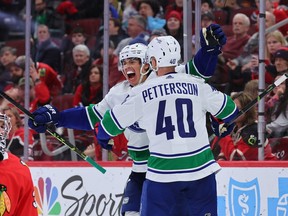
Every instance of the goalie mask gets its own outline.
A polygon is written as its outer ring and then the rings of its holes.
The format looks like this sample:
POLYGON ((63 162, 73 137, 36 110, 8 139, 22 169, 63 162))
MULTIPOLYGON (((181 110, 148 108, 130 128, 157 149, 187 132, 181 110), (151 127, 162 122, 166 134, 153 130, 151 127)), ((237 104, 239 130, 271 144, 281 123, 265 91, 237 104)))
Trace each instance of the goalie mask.
POLYGON ((0 113, 0 161, 2 161, 4 157, 4 155, 6 148, 6 140, 11 129, 11 125, 10 118, 5 114, 0 113))
POLYGON ((146 58, 146 62, 150 64, 151 68, 155 71, 157 71, 159 67, 166 67, 177 66, 181 58, 181 50, 180 46, 178 42, 174 37, 170 36, 162 36, 154 38, 148 45, 148 48, 146 58), (153 68, 151 64, 151 59, 154 57, 157 63, 156 67, 153 68))

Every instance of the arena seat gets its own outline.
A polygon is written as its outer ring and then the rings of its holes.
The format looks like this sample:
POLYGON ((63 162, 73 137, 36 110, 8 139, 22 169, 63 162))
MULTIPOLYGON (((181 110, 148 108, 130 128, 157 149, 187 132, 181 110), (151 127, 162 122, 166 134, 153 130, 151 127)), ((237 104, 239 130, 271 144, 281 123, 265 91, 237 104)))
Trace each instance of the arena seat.
POLYGON ((4 46, 9 46, 17 49, 17 53, 16 54, 17 56, 24 55, 25 55, 25 39, 17 39, 13 40, 9 40, 5 41, 4 46))
POLYGON ((215 22, 220 25, 224 25, 228 24, 228 13, 226 11, 222 10, 217 10, 213 11, 213 13, 215 18, 215 22))
POLYGON ((72 29, 76 27, 82 27, 85 33, 89 36, 93 36, 97 35, 97 34, 102 23, 102 19, 98 18, 89 18, 87 19, 82 19, 76 20, 71 23, 70 24, 72 28, 72 29))

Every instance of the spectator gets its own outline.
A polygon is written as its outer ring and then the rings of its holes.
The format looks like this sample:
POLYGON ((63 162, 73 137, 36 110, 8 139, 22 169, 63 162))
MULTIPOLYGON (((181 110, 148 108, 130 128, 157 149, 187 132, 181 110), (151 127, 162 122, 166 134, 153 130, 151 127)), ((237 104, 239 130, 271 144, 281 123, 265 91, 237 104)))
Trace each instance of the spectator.
MULTIPOLYGON (((18 111, 15 107, 11 107, 11 105, 6 107, 2 108, 1 112, 7 115, 10 119, 11 124, 11 128, 10 133, 9 133, 7 142, 8 142, 6 149, 13 154, 21 158, 24 156, 24 126, 22 120, 18 111)), ((34 160, 33 149, 35 143, 33 135, 29 130, 28 137, 28 160, 34 160)))
POLYGON ((46 25, 39 25, 37 31, 37 40, 35 44, 34 45, 34 52, 32 55, 34 61, 38 62, 42 62, 49 65, 51 67, 56 71, 61 74, 61 53, 60 49, 51 39, 49 29, 46 25))
MULTIPOLYGON (((178 11, 181 15, 182 17, 183 15, 183 0, 174 0, 176 1, 172 1, 170 4, 169 3, 166 7, 164 11, 165 11, 165 17, 172 11, 178 11)), ((192 3, 193 5, 193 2, 192 3)))
MULTIPOLYGON (((30 58, 30 75, 34 82, 37 82, 38 79, 45 83, 49 90, 51 97, 54 97, 58 95, 62 92, 62 83, 59 76, 58 75, 50 66, 44 63, 40 62, 36 62, 36 65, 30 58)), ((25 65, 25 61, 26 57, 23 55, 24 56, 20 56, 14 61, 16 62, 11 63, 9 67, 9 70, 11 74, 13 83, 17 85, 19 81, 23 76, 24 78, 25 65)))
POLYGON ((212 12, 208 11, 204 11, 206 12, 202 12, 201 17, 201 26, 202 28, 206 28, 210 25, 215 22, 215 18, 212 12))
POLYGON ((165 27, 167 34, 172 36, 179 42, 181 49, 181 57, 183 60, 183 32, 182 15, 178 11, 174 10, 173 10, 168 13, 166 17, 167 22, 165 27))
POLYGON ((102 66, 96 65, 92 65, 90 69, 89 75, 81 84, 77 86, 74 97, 73 102, 73 106, 87 106, 91 104, 96 104, 102 100, 103 96, 103 88, 102 79, 103 75, 102 66))
MULTIPOLYGON (((271 0, 265 0, 266 4, 265 10, 271 13, 275 16, 275 23, 277 23, 288 18, 288 16, 285 12, 284 10, 280 10, 276 8, 274 8, 273 1, 271 0)), ((250 19, 256 22, 258 18, 260 5, 259 0, 255 0, 257 8, 252 14, 250 19)), ((279 29, 284 36, 287 36, 288 28, 288 24, 287 24, 283 26, 279 28, 279 29)))
POLYGON ((74 93, 76 89, 76 88, 83 80, 89 76, 89 69, 92 63, 92 59, 90 55, 90 51, 88 47, 86 45, 80 44, 76 46, 75 46, 72 51, 73 57, 73 68, 71 71, 67 71, 63 74, 62 78, 64 87, 63 88, 63 93, 74 93))
POLYGON ((146 19, 143 16, 139 15, 134 15, 136 16, 131 16, 128 20, 127 35, 128 33, 129 37, 124 39, 120 41, 118 45, 114 51, 114 54, 118 56, 121 50, 127 45, 135 38, 138 36, 139 37, 143 38, 143 40, 148 41, 150 36, 146 31, 147 23, 146 19))
MULTIPOLYGON (((258 160, 258 138, 257 123, 256 119, 257 117, 257 113, 255 107, 253 107, 244 114, 235 120, 236 125, 233 130, 231 134, 223 138, 217 137, 213 140, 212 147, 214 154, 218 160, 226 160, 230 161, 235 160, 258 160), (217 146, 222 150, 218 156, 217 146)), ((242 109, 248 104, 252 101, 252 99, 249 94, 241 92, 240 93, 236 93, 231 96, 240 111, 242 109)), ((267 139, 264 143, 264 160, 276 160, 276 156, 272 154, 272 152, 270 144, 267 139)))
POLYGON ((275 66, 277 73, 278 74, 282 74, 287 73, 288 69, 288 47, 286 46, 284 46, 277 50, 274 55, 275 61, 275 66))
POLYGON ((127 31, 128 23, 129 18, 132 16, 138 15, 138 11, 136 10, 137 2, 140 0, 126 0, 125 3, 123 14, 122 21, 122 29, 127 31))
MULTIPOLYGON (((44 83, 40 80, 38 80, 34 83, 32 79, 30 77, 29 81, 29 85, 30 89, 29 94, 30 100, 29 111, 31 112, 35 111, 38 107, 46 104, 50 102, 50 96, 49 91, 45 83, 44 83)), ((19 92, 20 103, 23 107, 24 106, 25 98, 25 79, 24 77, 20 79, 18 84, 19 92)))
POLYGON ((109 21, 109 36, 110 40, 112 40, 116 48, 118 46, 119 42, 123 39, 128 37, 124 31, 122 30, 120 21, 119 20, 114 18, 110 18, 109 21))
MULTIPOLYGON (((265 71, 265 81, 267 85, 269 85, 273 83, 275 78, 277 75, 277 71, 274 64, 275 62, 275 52, 283 46, 287 45, 287 43, 284 37, 280 31, 276 30, 272 32, 271 32, 266 35, 266 49, 265 56, 266 54, 265 66, 266 64, 265 71)), ((258 55, 252 55, 250 71, 252 72, 251 74, 251 78, 254 79, 258 79, 258 66, 259 64, 258 55)), ((249 67, 249 64, 246 65, 249 67)))
POLYGON ((159 29, 156 29, 152 31, 150 35, 149 42, 153 40, 154 37, 163 36, 167 36, 167 33, 165 29, 163 28, 159 29))
MULTIPOLYGON (((114 18, 110 18, 109 21, 109 38, 112 42, 113 41, 115 47, 117 47, 121 40, 128 38, 128 35, 122 30, 120 21, 119 20, 114 18)), ((102 31, 99 31, 97 36, 95 37, 97 38, 96 43, 94 50, 94 54, 93 55, 94 59, 101 57, 100 52, 101 47, 100 47, 104 40, 103 30, 104 28, 102 25, 102 31)))
MULTIPOLYGON (((108 52, 109 56, 109 88, 113 87, 116 84, 121 81, 125 80, 125 78, 122 73, 118 70, 118 60, 119 60, 118 56, 114 54, 114 49, 115 49, 114 45, 112 41, 109 41, 109 48, 108 52)), ((103 60, 104 53, 103 42, 100 46, 100 51, 101 57, 97 59, 92 63, 98 65, 103 65, 104 58, 103 60)))
POLYGON ((40 25, 46 25, 50 30, 51 35, 54 37, 59 37, 63 35, 64 33, 64 21, 60 15, 55 12, 54 8, 47 5, 47 0, 34 0, 35 6, 34 10, 32 10, 32 18, 36 26, 35 27, 35 32, 37 32, 40 25))
MULTIPOLYGON (((10 97, 15 101, 18 103, 21 101, 20 98, 19 94, 19 90, 17 86, 11 86, 6 90, 3 92, 6 94, 10 97)), ((10 102, 2 97, 0 99, 0 109, 1 109, 11 104, 10 102)))
POLYGON ((164 27, 164 26, 166 22, 165 20, 161 18, 160 11, 160 3, 154 0, 140 0, 137 5, 137 8, 136 8, 139 14, 145 18, 147 22, 147 30, 150 32, 156 29, 164 27))
POLYGON ((14 48, 6 46, 5 46, 1 48, 0 53, 0 64, 1 62, 0 69, 0 89, 2 92, 5 88, 6 87, 12 84, 12 79, 10 74, 8 70, 9 64, 10 64, 15 61, 16 57, 17 59, 16 51, 18 51, 14 48))
POLYGON ((255 80, 251 80, 245 84, 244 90, 243 92, 250 95, 253 100, 257 98, 258 96, 259 83, 258 79, 253 79, 255 80))
MULTIPOLYGON (((287 136, 288 134, 288 99, 287 101, 288 95, 288 81, 286 80, 284 84, 280 85, 276 90, 275 88, 275 95, 273 95, 277 97, 271 98, 275 100, 273 100, 273 104, 269 113, 271 113, 271 117, 272 118, 268 119, 268 123, 266 126, 267 132, 268 130, 269 137, 280 137, 287 136)), ((279 76, 275 78, 278 80, 279 76)))
POLYGON ((232 24, 232 29, 233 35, 228 37, 227 36, 227 41, 225 47, 224 45, 222 49, 224 60, 226 63, 229 59, 233 59, 238 57, 243 51, 243 49, 250 37, 248 33, 250 25, 250 21, 248 16, 242 13, 238 13, 233 17, 232 24))
POLYGON ((63 57, 61 74, 64 74, 72 70, 73 68, 73 58, 72 49, 77 45, 82 44, 86 45, 87 37, 86 33, 85 33, 83 28, 79 26, 78 26, 73 29, 70 37, 66 35, 64 37, 61 44, 61 52, 63 53, 63 57))
POLYGON ((283 35, 279 30, 274 30, 276 31, 271 32, 266 35, 266 48, 265 52, 266 58, 269 62, 270 63, 274 63, 274 55, 277 50, 283 46, 287 46, 288 42, 286 41, 284 36, 283 35))
POLYGON ((201 0, 201 12, 203 13, 208 12, 212 12, 213 8, 214 8, 214 6, 211 0, 201 0))
MULTIPOLYGON (((238 92, 243 90, 244 86, 244 83, 250 80, 252 75, 243 73, 246 69, 250 67, 252 56, 255 58, 256 57, 255 55, 258 51, 259 33, 257 32, 250 37, 248 41, 243 48, 243 52, 237 57, 231 60, 229 58, 226 64, 229 68, 230 72, 229 73, 233 75, 238 75, 234 77, 231 77, 235 79, 234 80, 233 85, 231 85, 231 89, 228 91, 234 91, 238 92), (245 77, 241 76, 243 75, 247 75, 245 77)), ((269 12, 266 11, 266 20, 265 27, 267 28, 275 24, 275 16, 269 12)))

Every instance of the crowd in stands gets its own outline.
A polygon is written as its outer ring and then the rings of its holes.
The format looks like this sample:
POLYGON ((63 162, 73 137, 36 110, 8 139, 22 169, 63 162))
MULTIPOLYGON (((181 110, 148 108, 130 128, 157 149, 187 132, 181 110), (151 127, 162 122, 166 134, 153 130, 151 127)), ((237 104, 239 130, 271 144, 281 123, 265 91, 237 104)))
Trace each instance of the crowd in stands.
MULTIPOLYGON (((30 103, 29 111, 33 112, 37 107, 50 103, 60 110, 65 103, 72 107, 93 104, 103 100, 103 63, 104 23, 103 18, 104 0, 32 0, 31 13, 31 56, 29 69, 30 103), (59 102, 60 96, 69 96, 59 102)), ((218 65, 214 76, 207 81, 217 89, 231 95, 241 109, 258 95, 259 61, 259 0, 201 0, 201 27, 206 27, 213 23, 220 24, 227 36, 227 42, 218 58, 218 65)), ((148 44, 154 37, 168 35, 175 37, 181 46, 183 55, 183 0, 109 0, 109 7, 110 14, 109 23, 109 89, 125 79, 118 64, 118 55, 122 48, 128 44, 139 43, 148 44)), ((24 0, 5 1, 0 0, 1 17, 0 22, 0 89, 16 101, 23 105, 25 97, 25 54, 24 49, 17 42, 21 41, 23 46, 25 35, 26 6, 24 0)), ((271 84, 282 75, 288 72, 288 22, 276 29, 274 25, 282 21, 288 20, 288 0, 265 0, 266 4, 265 21, 266 28, 265 37, 265 77, 266 87, 271 84)), ((267 133, 267 138, 265 142, 265 160, 281 160, 288 159, 288 91, 287 80, 272 91, 265 99, 265 114, 267 133), (282 145, 286 155, 273 152, 273 146, 282 145)), ((257 135, 257 111, 253 108, 236 121, 236 126, 231 135, 224 138, 216 138, 210 143, 218 160, 258 160, 257 135), (255 137, 249 137, 245 136, 247 130, 255 130, 255 137)), ((19 156, 23 155, 24 136, 23 123, 20 118, 22 114, 4 99, 0 98, 0 110, 10 116, 13 126, 9 137, 20 137, 9 141, 8 150, 19 156)), ((88 154, 98 160, 101 160, 101 149, 91 133, 75 132, 75 139, 79 139, 78 146, 88 154)), ((127 141, 123 135, 114 139, 115 145, 113 160, 127 160, 127 149, 125 145, 127 141)), ((33 160, 33 146, 39 143, 39 134, 29 134, 29 160, 33 160)), ((195 21, 195 0, 192 0, 192 16, 195 21)), ((36 160, 44 160, 38 149, 36 160)), ((190 39, 194 50, 195 36, 190 39)), ((195 35, 194 22, 191 31, 195 35)))

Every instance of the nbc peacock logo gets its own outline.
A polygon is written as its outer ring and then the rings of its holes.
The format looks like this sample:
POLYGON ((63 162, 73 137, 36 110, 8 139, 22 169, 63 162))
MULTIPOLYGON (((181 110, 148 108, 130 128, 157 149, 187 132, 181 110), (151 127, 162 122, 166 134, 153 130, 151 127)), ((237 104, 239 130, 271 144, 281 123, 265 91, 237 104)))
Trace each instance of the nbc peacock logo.
POLYGON ((49 177, 45 179, 45 183, 44 184, 44 180, 41 176, 38 180, 38 187, 34 186, 35 194, 35 199, 37 203, 38 207, 38 214, 41 215, 48 215, 46 216, 53 215, 60 215, 61 211, 61 207, 59 202, 57 201, 58 197, 58 189, 54 186, 52 186, 52 182, 50 178, 49 177))

